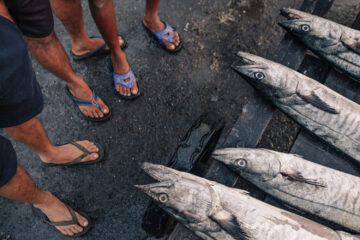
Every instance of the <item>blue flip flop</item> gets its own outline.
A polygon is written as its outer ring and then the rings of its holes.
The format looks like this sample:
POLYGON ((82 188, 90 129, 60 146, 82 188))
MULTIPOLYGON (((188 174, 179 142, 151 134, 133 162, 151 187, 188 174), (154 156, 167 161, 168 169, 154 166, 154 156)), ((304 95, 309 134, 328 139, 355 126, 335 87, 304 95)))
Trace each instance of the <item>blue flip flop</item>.
POLYGON ((95 122, 100 122, 108 120, 111 116, 111 112, 109 109, 109 113, 105 115, 101 118, 92 118, 87 116, 82 113, 78 107, 81 106, 93 106, 99 109, 100 111, 99 101, 99 97, 94 93, 96 92, 92 91, 92 99, 90 100, 84 100, 74 97, 70 92, 67 86, 66 85, 65 90, 68 96, 72 99, 78 110, 86 120, 92 121, 95 122))
MULTIPOLYGON (((110 54, 110 49, 105 49, 107 46, 105 42, 102 44, 96 49, 87 53, 79 55, 74 54, 72 51, 73 50, 70 50, 70 54, 74 60, 81 60, 97 55, 110 54)), ((122 37, 122 38, 124 41, 125 42, 121 45, 121 49, 123 49, 124 50, 128 45, 127 41, 122 37)), ((101 36, 89 36, 89 38, 98 38, 103 39, 101 36)), ((119 34, 118 36, 120 36, 119 34)))
POLYGON ((118 92, 116 90, 116 85, 119 84, 124 86, 130 89, 132 89, 134 85, 134 82, 135 76, 132 70, 130 69, 129 68, 129 72, 125 74, 116 74, 112 69, 112 77, 114 84, 114 88, 116 92, 117 92, 120 97, 126 100, 132 100, 137 98, 142 95, 141 94, 140 87, 139 88, 138 78, 137 80, 137 84, 139 89, 136 95, 127 96, 123 95, 118 92), (129 79, 128 81, 124 81, 127 79, 129 79))
POLYGON ((167 48, 162 41, 163 39, 171 43, 173 42, 173 31, 177 30, 176 29, 170 26, 167 22, 163 21, 163 22, 165 25, 165 29, 159 32, 152 32, 142 21, 142 23, 144 27, 154 38, 158 40, 159 45, 161 46, 167 51, 171 53, 176 53, 180 51, 182 49, 183 45, 182 40, 181 42, 180 34, 178 33, 180 41, 179 45, 174 48, 176 49, 172 50, 167 48))

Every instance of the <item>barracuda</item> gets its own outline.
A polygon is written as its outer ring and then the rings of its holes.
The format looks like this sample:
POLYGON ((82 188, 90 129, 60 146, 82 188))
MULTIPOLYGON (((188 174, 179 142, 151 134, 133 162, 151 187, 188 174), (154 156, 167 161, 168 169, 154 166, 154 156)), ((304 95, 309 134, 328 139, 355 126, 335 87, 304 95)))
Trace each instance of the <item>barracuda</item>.
POLYGON ((278 23, 288 31, 292 33, 297 37, 309 48, 339 68, 351 75, 355 80, 360 81, 360 31, 355 30, 323 18, 293 9, 285 8, 280 12, 290 20, 278 23))
POLYGON ((241 239, 242 240, 274 240, 280 239, 293 240, 303 240, 307 239, 316 240, 360 240, 360 239, 345 232, 337 232, 324 226, 294 214, 267 204, 249 196, 248 192, 238 189, 230 188, 212 181, 207 180, 187 173, 178 171, 159 165, 145 163, 143 167, 148 174, 160 182, 146 185, 138 185, 137 187, 141 189, 166 211, 172 215, 179 221, 201 238, 207 240, 241 239))
POLYGON ((282 65, 260 57, 247 53, 239 52, 237 55, 243 60, 244 64, 232 67, 246 77, 252 85, 253 85, 278 107, 301 125, 328 143, 360 163, 360 105, 351 101, 332 90, 312 79, 289 68, 282 65))
POLYGON ((254 184, 267 193, 291 206, 318 216, 360 233, 360 178, 352 175, 348 174, 308 161, 297 155, 282 153, 264 149, 231 148, 216 150, 213 155, 214 158, 228 166, 241 176, 254 184))

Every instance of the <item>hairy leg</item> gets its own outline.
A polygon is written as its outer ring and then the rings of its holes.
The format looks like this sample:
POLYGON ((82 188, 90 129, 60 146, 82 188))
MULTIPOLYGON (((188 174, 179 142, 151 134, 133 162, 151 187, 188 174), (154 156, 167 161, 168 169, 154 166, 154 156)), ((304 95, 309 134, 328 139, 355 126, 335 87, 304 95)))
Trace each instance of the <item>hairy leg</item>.
MULTIPOLYGON (((61 20, 64 25, 70 36, 72 47, 72 52, 77 55, 85 54, 96 49, 105 42, 99 38, 89 38, 85 31, 83 20, 81 3, 80 0, 50 0, 51 6, 53 11, 57 17, 61 20)), ((119 36, 118 40, 121 46, 124 42, 123 39, 119 36)))
MULTIPOLYGON (((92 96, 92 92, 83 79, 78 76, 74 73, 72 69, 68 58, 61 44, 53 32, 49 36, 42 38, 38 38, 24 37, 27 43, 30 51, 32 55, 36 58, 36 60, 51 72, 60 78, 66 81, 68 87, 72 95, 78 98, 86 100, 91 100, 92 96)), ((108 108, 100 98, 99 100, 100 110, 93 106, 80 106, 79 108, 85 115, 93 118, 98 117, 102 117, 109 112, 108 108)))
MULTIPOLYGON (((74 146, 69 144, 61 146, 55 146, 51 144, 45 131, 40 121, 36 118, 33 118, 28 121, 22 124, 4 129, 8 134, 10 136, 14 139, 25 144, 37 153, 38 153, 42 161, 46 162, 57 163, 65 163, 71 161, 82 154, 82 152, 74 146)), ((93 153, 81 160, 84 161, 89 161, 94 160, 98 158, 97 152, 99 151, 96 146, 92 143, 88 141, 81 141, 77 143, 82 145, 91 152, 93 153)))
MULTIPOLYGON (((26 172, 22 167, 18 166, 16 172, 16 173, 8 183, 0 188, 0 196, 12 200, 29 203, 38 208, 48 217, 50 221, 64 221, 71 220, 71 216, 65 205, 57 198, 49 192, 43 191, 37 188, 35 184, 26 172)), ((88 224, 87 220, 83 217, 76 212, 76 216, 79 222, 82 226, 76 224, 67 226, 56 227, 62 234, 71 236, 82 231, 88 224)))
MULTIPOLYGON (((111 53, 111 57, 115 73, 120 74, 124 74, 128 72, 130 68, 126 58, 125 53, 121 50, 119 42, 117 38, 117 34, 116 21, 114 9, 113 0, 89 0, 90 9, 96 23, 106 43, 110 47, 111 53)), ((138 87, 134 79, 134 88, 130 89, 118 84, 115 89, 121 94, 126 96, 130 96, 132 94, 136 95, 138 91, 138 87)))

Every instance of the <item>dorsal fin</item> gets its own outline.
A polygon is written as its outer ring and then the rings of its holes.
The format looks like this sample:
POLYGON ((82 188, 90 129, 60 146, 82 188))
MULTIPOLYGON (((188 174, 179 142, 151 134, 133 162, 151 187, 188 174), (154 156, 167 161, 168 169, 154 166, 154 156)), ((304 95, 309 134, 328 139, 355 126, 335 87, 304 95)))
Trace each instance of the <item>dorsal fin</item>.
POLYGON ((281 170, 280 173, 284 176, 288 177, 291 180, 300 182, 316 186, 321 187, 325 187, 327 186, 323 183, 315 179, 309 179, 302 176, 301 172, 294 170, 296 171, 289 171, 281 170))
POLYGON ((301 97, 302 99, 316 107, 322 110, 332 114, 339 114, 340 110, 335 107, 331 106, 323 99, 322 95, 325 95, 323 94, 321 89, 314 89, 316 90, 306 91, 297 91, 297 95, 301 97))

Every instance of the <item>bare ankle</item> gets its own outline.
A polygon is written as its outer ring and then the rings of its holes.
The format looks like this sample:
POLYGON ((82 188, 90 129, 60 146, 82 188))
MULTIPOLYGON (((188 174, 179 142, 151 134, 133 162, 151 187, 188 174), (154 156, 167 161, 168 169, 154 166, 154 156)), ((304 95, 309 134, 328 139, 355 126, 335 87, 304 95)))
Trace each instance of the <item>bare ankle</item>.
POLYGON ((159 17, 157 14, 145 14, 143 18, 143 20, 145 23, 146 24, 150 24, 155 22, 161 19, 159 17))
POLYGON ((58 155, 57 147, 56 147, 52 145, 51 146, 47 148, 47 149, 40 153, 39 154, 40 157, 43 162, 45 162, 49 163, 54 161, 58 155))
POLYGON ((40 209, 45 207, 49 207, 54 201, 54 197, 55 198, 50 192, 46 191, 40 191, 39 189, 39 191, 36 202, 33 203, 33 206, 40 209))

